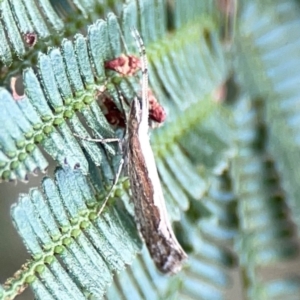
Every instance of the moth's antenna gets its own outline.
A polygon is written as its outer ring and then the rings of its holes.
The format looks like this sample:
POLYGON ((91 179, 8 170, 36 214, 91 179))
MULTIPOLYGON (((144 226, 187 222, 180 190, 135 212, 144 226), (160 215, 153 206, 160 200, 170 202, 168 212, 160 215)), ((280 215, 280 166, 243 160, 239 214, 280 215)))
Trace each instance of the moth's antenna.
POLYGON ((127 105, 129 105, 127 101, 126 100, 123 96, 121 91, 118 89, 117 91, 120 102, 120 103, 122 110, 123 114, 125 117, 125 126, 126 124, 124 131, 123 140, 127 134, 127 125, 126 125, 128 121, 128 117, 127 117, 125 108, 124 103, 127 103, 127 105))
POLYGON ((136 42, 137 46, 139 50, 139 54, 141 59, 142 81, 142 106, 145 106, 145 110, 144 107, 142 108, 143 112, 147 113, 147 119, 148 117, 148 105, 149 107, 148 98, 148 63, 146 54, 146 50, 142 39, 139 33, 136 28, 131 28, 131 32, 136 42))
POLYGON ((120 28, 119 27, 120 35, 121 39, 124 47, 125 49, 126 54, 128 55, 129 51, 128 50, 127 44, 126 44, 124 36, 120 28))

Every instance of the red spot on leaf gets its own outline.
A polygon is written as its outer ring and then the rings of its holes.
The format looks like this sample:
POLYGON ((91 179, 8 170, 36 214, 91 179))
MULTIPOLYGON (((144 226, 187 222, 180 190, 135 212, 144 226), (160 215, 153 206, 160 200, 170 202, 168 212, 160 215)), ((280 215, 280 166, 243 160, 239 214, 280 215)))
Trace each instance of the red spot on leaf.
MULTIPOLYGON (((103 95, 100 99, 100 106, 107 120, 111 125, 120 127, 125 129, 126 121, 124 115, 118 108, 112 99, 108 95, 103 95)), ((165 121, 166 117, 166 113, 164 109, 161 105, 157 100, 152 91, 149 88, 148 92, 149 102, 149 120, 154 122, 160 125, 165 121)))
POLYGON ((131 55, 120 54, 122 55, 112 60, 105 62, 104 65, 105 69, 107 69, 112 70, 117 72, 123 76, 131 76, 135 74, 141 67, 140 59, 135 56, 131 55))
POLYGON ((125 128, 125 119, 123 113, 118 109, 116 105, 110 97, 106 96, 101 99, 100 105, 105 116, 108 122, 109 123, 114 126, 119 126, 117 127, 125 128))
POLYGON ((156 122, 160 124, 164 122, 166 118, 166 113, 163 107, 157 100, 151 89, 148 89, 149 108, 149 119, 156 122))
POLYGON ((37 40, 37 34, 33 32, 29 32, 31 33, 25 33, 24 36, 24 40, 27 46, 28 45, 29 47, 33 47, 36 44, 37 40))

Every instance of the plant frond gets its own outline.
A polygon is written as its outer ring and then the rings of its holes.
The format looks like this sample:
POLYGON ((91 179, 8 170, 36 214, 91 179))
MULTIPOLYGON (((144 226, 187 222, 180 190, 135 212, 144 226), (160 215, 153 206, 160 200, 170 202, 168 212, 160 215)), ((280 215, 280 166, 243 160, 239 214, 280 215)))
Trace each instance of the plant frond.
MULTIPOLYGON (((73 168, 79 168, 86 174, 88 167, 86 158, 72 132, 83 137, 90 137, 85 125, 86 124, 98 138, 111 138, 115 135, 97 104, 95 95, 106 86, 109 94, 116 100, 116 89, 120 89, 127 99, 131 99, 138 88, 135 78, 124 79, 104 70, 103 62, 121 55, 124 47, 120 28, 115 15, 109 14, 106 22, 101 19, 89 27, 87 37, 77 34, 74 41, 63 40, 61 48, 50 49, 48 55, 40 53, 36 70, 29 68, 24 71, 25 96, 17 103, 32 126, 24 133, 28 137, 19 152, 23 152, 28 144, 40 143, 47 152, 61 165, 69 164, 73 168)), ((169 38, 168 43, 160 41, 146 48, 151 63, 150 72, 151 83, 160 101, 168 111, 168 120, 163 128, 155 133, 154 144, 160 144, 156 153, 161 162, 159 167, 168 179, 175 175, 175 180, 179 182, 181 187, 188 186, 183 192, 198 199, 205 192, 205 183, 193 166, 183 148, 174 143, 186 134, 199 126, 219 105, 213 104, 210 95, 224 80, 227 68, 217 35, 213 30, 213 21, 195 18, 194 22, 190 23, 169 38), (195 92, 190 80, 191 76, 198 79, 196 83, 202 87, 199 92, 195 92), (201 59, 194 61, 189 60, 196 55, 201 59), (199 44, 199 29, 202 37, 199 44), (176 105, 172 105, 170 96, 176 105)), ((80 143, 96 165, 100 165, 103 161, 102 149, 95 143, 79 139, 80 143)), ((9 167, 13 164, 23 165, 17 159, 19 153, 15 151, 12 160, 4 161, 1 174, 3 179, 25 179, 25 172, 21 177, 9 167)), ((122 20, 124 36, 128 48, 132 48, 133 40, 127 41, 130 26, 137 26, 137 24, 127 23, 127 16, 138 13, 138 8, 133 5, 124 6, 123 20, 122 20)), ((116 148, 106 143, 105 149, 113 155, 116 148)), ((153 15, 153 5, 148 5, 149 13, 153 15)), ((177 220, 179 210, 172 216, 177 220)), ((3 155, 7 157, 7 152, 4 148, 3 155)), ((187 208, 187 200, 183 206, 187 208)), ((155 34, 162 36, 162 32, 155 34)), ((190 142, 195 137, 190 137, 190 142)))
MULTIPOLYGON (((17 117, 27 126, 15 125, 18 134, 9 132, 3 139, 10 139, 13 146, 1 148, 4 163, 0 164, 3 180, 26 179, 26 173, 42 166, 44 170, 48 165, 35 144, 41 145, 61 166, 69 165, 71 169, 80 168, 83 173, 89 173, 93 190, 102 195, 106 193, 106 186, 114 176, 114 170, 119 158, 115 153, 116 147, 75 139, 73 132, 82 137, 90 136, 90 131, 99 138, 110 138, 116 135, 107 122, 96 101, 96 95, 105 88, 108 95, 118 103, 117 89, 130 101, 139 91, 139 85, 136 78, 123 78, 104 68, 104 62, 119 56, 125 51, 138 52, 129 33, 131 27, 138 27, 145 41, 150 64, 150 82, 154 92, 168 112, 168 121, 153 134, 153 143, 159 172, 164 186, 167 205, 171 220, 180 220, 182 210, 188 210, 190 199, 199 200, 208 188, 206 181, 195 165, 201 164, 208 175, 218 163, 223 160, 228 147, 225 137, 213 131, 212 115, 214 111, 221 115, 223 110, 214 100, 213 94, 225 80, 227 67, 213 18, 206 17, 205 5, 196 5, 188 11, 189 17, 185 18, 180 12, 181 1, 174 8, 173 15, 179 14, 181 28, 171 34, 166 23, 159 25, 155 21, 151 29, 140 16, 140 10, 147 17, 160 15, 163 20, 166 14, 166 7, 163 2, 143 1, 137 3, 133 1, 124 6, 120 23, 115 14, 109 13, 106 21, 100 20, 88 27, 87 35, 77 34, 72 41, 64 39, 59 48, 50 48, 47 54, 39 53, 36 68, 27 68, 23 73, 25 93, 18 100, 2 89, 3 99, 9 109, 9 122, 18 124, 17 117), (31 147, 39 154, 36 165, 30 168, 19 162, 20 155, 25 153, 28 160, 33 159, 31 147), (202 125, 208 135, 203 141, 202 125), (201 155, 195 156, 197 144, 201 151, 201 155), (11 168, 15 163, 23 172, 11 168), (187 145, 193 143, 195 148, 191 150, 187 145), (209 153, 204 149, 202 153, 202 145, 209 149, 209 153), (96 170, 96 165, 101 166, 100 170, 96 170), (200 88, 195 92, 195 86, 200 88)), ((130 264, 140 245, 136 230, 127 213, 114 206, 112 215, 108 211, 99 221, 95 220, 88 202, 96 199, 88 189, 84 178, 79 172, 64 171, 60 169, 56 173, 57 188, 49 177, 43 181, 44 194, 34 189, 29 195, 23 196, 13 210, 14 221, 33 259, 25 265, 20 277, 9 280, 4 295, 14 296, 29 283, 39 299, 51 297, 71 298, 79 291, 79 298, 92 294, 101 297, 112 277, 113 272, 122 270, 126 264, 130 264), (91 266, 94 262, 98 264, 94 274, 91 266), (126 232, 131 241, 127 243, 123 236, 126 232)), ((215 256, 224 261, 228 255, 225 250, 219 251, 208 241, 207 253, 214 249, 215 256)), ((163 293, 172 294, 169 285, 163 293)), ((132 207, 125 201, 126 208, 132 212, 132 207)), ((217 270, 221 279, 227 276, 217 270)), ((111 198, 117 198, 117 191, 111 198)), ((195 256, 195 262, 201 258, 195 256)), ((129 199, 127 194, 122 198, 129 199)))
POLYGON ((89 181, 78 171, 58 169, 55 174, 55 182, 49 178, 44 178, 42 186, 43 192, 37 189, 32 189, 29 194, 21 195, 17 204, 12 207, 12 213, 13 221, 26 246, 32 257, 30 261, 26 263, 15 278, 10 279, 5 288, 4 297, 14 297, 25 285, 29 284, 39 299, 54 297, 58 299, 86 299, 87 295, 93 295, 99 298, 103 295, 106 288, 112 280, 112 273, 122 271, 126 265, 131 264, 134 257, 141 247, 141 242, 131 216, 125 210, 122 204, 106 207, 101 218, 97 217, 96 212, 98 195, 89 181))
POLYGON ((297 237, 293 221, 299 226, 299 190, 298 186, 299 176, 295 162, 299 160, 298 131, 298 90, 297 85, 299 60, 298 45, 299 5, 294 1, 283 2, 279 1, 251 1, 241 1, 233 54, 233 68, 238 84, 238 88, 243 95, 236 106, 234 111, 236 156, 233 160, 233 171, 232 175, 236 193, 238 198, 238 214, 241 221, 235 249, 240 258, 245 297, 249 299, 296 299, 299 294, 299 279, 272 274, 273 279, 263 279, 262 271, 267 270, 272 273, 272 266, 284 260, 295 257, 299 250, 296 240, 297 237))
POLYGON ((34 172, 38 169, 45 171, 48 166, 48 163, 43 155, 33 141, 33 129, 32 122, 37 124, 40 119, 26 98, 21 102, 17 102, 13 100, 11 95, 4 89, 0 89, 1 112, 0 117, 1 126, 0 131, 1 149, 0 153, 1 159, 1 178, 4 180, 12 180, 17 179, 27 180, 27 173, 34 172))
POLYGON ((242 85, 247 93, 254 97, 260 97, 265 98, 266 118, 269 134, 269 149, 274 158, 282 176, 284 190, 287 194, 293 217, 299 229, 300 224, 299 213, 299 175, 298 168, 294 163, 300 160, 299 152, 299 94, 298 90, 300 57, 298 49, 299 39, 299 5, 294 1, 282 2, 277 0, 271 5, 259 3, 255 1, 250 4, 244 1, 241 11, 242 22, 236 37, 237 46, 236 65, 242 85))
MULTIPOLYGON (((37 1, 31 0, 27 1, 15 0, 3 0, 0 4, 0 12, 2 17, 0 24, 0 36, 2 42, 0 46, 0 62, 7 66, 12 74, 21 69, 20 66, 31 64, 35 65, 37 50, 45 51, 45 46, 53 46, 57 45, 57 41, 62 34, 70 37, 79 31, 85 32, 85 27, 89 24, 110 12, 120 13, 121 9, 123 5, 123 1, 114 1, 111 3, 100 3, 93 0, 80 1, 76 0, 67 1, 65 0, 59 1, 41 0, 37 1), (25 63, 21 63, 23 59, 25 59, 25 63)), ((4 77, 2 73, 0 77, 4 77)))
POLYGON ((27 40, 29 34, 34 34, 36 39, 45 39, 50 36, 53 31, 61 31, 63 28, 63 21, 57 14, 48 0, 36 2, 34 1, 4 0, 0 2, 0 11, 1 15, 0 30, 1 45, 0 46, 0 61, 9 66, 13 60, 13 52, 17 57, 22 58, 26 53, 26 47, 33 47, 27 40))
MULTIPOLYGON (((236 138, 237 154, 233 161, 233 176, 236 194, 239 198, 238 207, 238 213, 240 221, 239 233, 236 239, 236 250, 239 255, 243 275, 247 280, 247 285, 244 290, 251 299, 260 299, 263 293, 270 292, 264 299, 270 299, 273 292, 272 283, 259 281, 259 269, 265 267, 281 260, 295 257, 299 250, 295 238, 294 224, 290 220, 290 213, 285 200, 285 194, 281 186, 281 182, 272 158, 267 149, 268 139, 267 133, 263 119, 263 108, 261 99, 250 99, 250 97, 242 96, 235 109, 236 133, 236 138)), ((282 285, 289 286, 289 280, 283 278, 277 280, 278 284, 282 280, 282 285)), ((285 291, 288 295, 290 291, 288 287, 285 291)))
MULTIPOLYGON (((224 299, 224 290, 230 286, 232 270, 239 263, 240 278, 246 299, 296 299, 300 293, 300 278, 282 274, 277 268, 280 263, 298 262, 299 249, 297 229, 300 225, 299 210, 299 124, 299 20, 300 6, 296 1, 239 1, 239 15, 225 15, 235 23, 225 42, 220 35, 220 3, 225 1, 176 0, 172 1, 155 0, 110 1, 74 0, 51 4, 61 21, 69 21, 66 12, 79 12, 80 20, 70 15, 70 28, 55 29, 55 35, 48 45, 56 46, 34 53, 37 61, 23 71, 24 95, 11 94, 4 88, 0 89, 0 158, 0 175, 3 180, 26 180, 29 173, 47 169, 48 163, 42 153, 43 148, 61 167, 55 172, 55 182, 47 177, 43 182, 43 191, 32 189, 28 195, 22 195, 12 211, 14 223, 32 257, 0 290, 0 296, 14 297, 30 284, 38 299, 84 299, 105 297, 111 299, 224 299), (140 75, 126 76, 104 67, 108 61, 139 52, 129 30, 137 27, 144 41, 149 62, 149 81, 153 93, 168 114, 165 123, 151 132, 150 137, 169 215, 180 243, 190 258, 181 273, 169 278, 159 273, 140 239, 133 220, 133 209, 127 178, 120 179, 102 215, 98 218, 95 213, 110 187, 121 157, 126 158, 115 144, 101 144, 74 137, 74 133, 81 137, 113 138, 123 136, 123 130, 110 125, 101 106, 101 96, 106 95, 120 109, 122 96, 128 105, 141 92, 140 75), (233 50, 230 57, 224 50, 233 50), (98 19, 105 13, 106 20, 98 19)), ((3 29, 5 38, 21 29, 12 10, 11 33, 3 29)), ((16 40, 0 46, 14 53, 14 45, 22 49, 16 40)), ((16 7, 18 1, 14 0, 7 7, 16 7)), ((26 57, 27 47, 19 56, 26 57)))

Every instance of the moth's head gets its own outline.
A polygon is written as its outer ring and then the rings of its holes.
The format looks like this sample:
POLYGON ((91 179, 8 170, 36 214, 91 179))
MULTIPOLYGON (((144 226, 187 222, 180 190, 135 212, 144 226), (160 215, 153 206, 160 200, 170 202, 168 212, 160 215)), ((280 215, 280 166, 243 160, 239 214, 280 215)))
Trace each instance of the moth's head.
POLYGON ((128 121, 133 128, 136 128, 141 124, 142 120, 142 112, 143 110, 142 105, 142 101, 137 97, 135 97, 132 102, 131 105, 130 112, 129 116, 128 121))

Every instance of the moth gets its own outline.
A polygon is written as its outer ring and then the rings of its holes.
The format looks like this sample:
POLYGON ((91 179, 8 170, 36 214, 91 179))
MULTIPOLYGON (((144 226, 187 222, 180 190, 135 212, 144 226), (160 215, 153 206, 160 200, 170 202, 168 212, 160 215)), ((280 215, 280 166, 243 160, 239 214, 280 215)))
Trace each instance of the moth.
POLYGON ((127 141, 128 171, 134 203, 135 217, 138 228, 144 239, 151 256, 159 270, 164 273, 174 274, 178 272, 187 256, 177 240, 171 226, 167 212, 161 185, 159 178, 153 153, 150 143, 148 132, 149 127, 148 123, 149 113, 148 86, 148 66, 145 47, 139 34, 136 29, 132 29, 132 34, 137 42, 141 57, 142 79, 142 93, 141 97, 135 97, 132 103, 127 123, 127 141))
MULTIPOLYGON (((141 59, 142 81, 142 89, 141 96, 136 96, 133 100, 131 104, 126 126, 126 134, 123 143, 124 151, 127 162, 127 172, 131 187, 136 222, 138 229, 144 240, 151 256, 157 267, 162 272, 168 274, 174 274, 181 270, 184 260, 188 257, 177 240, 170 223, 167 212, 164 198, 148 133, 149 127, 148 71, 148 65, 145 48, 142 40, 137 30, 132 28, 132 34, 136 41, 139 49, 141 59)), ((124 158, 122 158, 113 184, 103 203, 98 212, 98 216, 102 212, 120 175, 124 162, 124 158)), ((114 142, 118 139, 100 140, 100 142, 114 142)))

